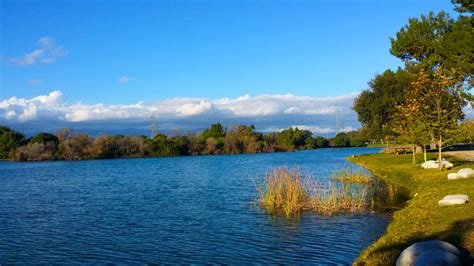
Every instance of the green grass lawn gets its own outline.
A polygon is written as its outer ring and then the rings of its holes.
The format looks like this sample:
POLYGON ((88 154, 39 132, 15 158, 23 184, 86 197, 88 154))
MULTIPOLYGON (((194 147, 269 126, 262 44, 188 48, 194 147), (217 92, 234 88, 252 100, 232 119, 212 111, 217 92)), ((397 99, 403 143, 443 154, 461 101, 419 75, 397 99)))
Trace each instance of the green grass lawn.
MULTIPOLYGON (((413 166, 411 154, 403 155, 397 155, 380 153, 351 158, 349 160, 367 168, 376 176, 387 181, 406 188, 410 190, 412 196, 404 208, 394 213, 393 218, 385 233, 379 240, 362 252, 354 265, 394 265, 397 258, 403 249, 415 242, 433 239, 445 240, 459 247, 463 254, 463 264, 472 265, 471 256, 474 252, 474 193, 474 178, 447 181, 447 174, 468 167, 474 169, 474 162, 464 162, 451 158, 447 158, 456 165, 453 169, 442 172, 436 169, 422 169, 419 164, 413 166), (467 194, 472 202, 467 204, 451 206, 439 206, 437 202, 447 194, 467 194)), ((423 162, 421 154, 417 159, 419 163, 423 162)), ((429 154, 430 158, 435 158, 436 154, 429 154)))

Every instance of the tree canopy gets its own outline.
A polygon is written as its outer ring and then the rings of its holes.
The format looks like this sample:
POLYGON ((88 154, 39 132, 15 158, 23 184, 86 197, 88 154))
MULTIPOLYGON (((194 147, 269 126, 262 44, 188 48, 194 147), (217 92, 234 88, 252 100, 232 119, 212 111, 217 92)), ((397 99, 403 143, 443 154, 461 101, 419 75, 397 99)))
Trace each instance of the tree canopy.
POLYGON ((363 91, 356 99, 352 108, 357 112, 358 118, 362 125, 362 130, 367 138, 374 140, 382 140, 389 135, 395 135, 391 126, 392 116, 396 111, 396 106, 404 100, 405 92, 409 89, 412 79, 412 77, 408 71, 399 68, 397 71, 387 70, 382 73, 377 75, 368 83, 369 89, 363 91))
POLYGON ((474 37, 473 20, 472 16, 461 16, 456 20, 451 18, 448 13, 442 11, 437 14, 430 12, 427 16, 423 15, 419 18, 411 18, 407 25, 403 26, 396 34, 396 38, 390 38, 391 42, 391 47, 390 52, 395 56, 399 58, 407 64, 407 67, 414 67, 435 68, 442 65, 447 69, 455 69, 454 75, 463 77, 463 79, 471 88, 472 84, 472 76, 474 65, 474 37))
POLYGON ((59 141, 58 137, 50 133, 40 133, 30 139, 29 140, 30 143, 39 143, 44 144, 48 142, 55 142, 55 143, 59 142, 59 141))
POLYGON ((9 154, 14 151, 17 147, 24 144, 25 142, 25 136, 22 134, 9 128, 4 126, 0 126, 0 159, 4 159, 8 158, 9 154))
POLYGON ((438 147, 439 159, 441 159, 442 147, 449 139, 453 139, 460 122, 464 117, 463 109, 473 97, 470 91, 473 86, 474 54, 474 22, 471 14, 465 16, 464 13, 473 13, 473 1, 457 0, 452 0, 456 11, 463 13, 454 19, 447 13, 442 11, 437 14, 431 12, 418 18, 410 18, 407 24, 401 28, 391 40, 391 54, 401 59, 405 64, 405 69, 399 69, 395 72, 388 70, 381 75, 377 75, 369 84, 370 89, 362 92, 355 102, 353 108, 358 114, 359 121, 363 124, 363 132, 371 139, 387 136, 395 136, 400 141, 414 145, 429 142, 436 142, 438 147))
POLYGON ((452 0, 451 2, 456 5, 455 10, 458 12, 462 13, 466 12, 470 12, 470 13, 474 12, 474 1, 470 0, 452 0))
POLYGON ((225 130, 221 123, 215 123, 211 125, 210 128, 205 129, 201 134, 201 139, 205 140, 211 137, 212 137, 215 139, 217 139, 225 136, 225 130))
POLYGON ((54 134, 42 133, 35 135, 27 143, 22 135, 6 127, 0 127, 0 138, 7 136, 10 141, 2 142, 2 144, 9 143, 16 139, 15 145, 9 146, 4 156, 13 160, 20 161, 73 160, 127 158, 154 157, 230 154, 279 152, 328 147, 330 141, 334 147, 364 146, 366 142, 358 138, 356 132, 342 133, 332 139, 327 139, 319 136, 314 138, 310 131, 290 127, 280 132, 273 132, 266 134, 256 131, 254 125, 232 125, 228 130, 219 123, 215 123, 200 133, 189 132, 185 135, 176 135, 170 136, 158 133, 152 139, 146 136, 102 135, 96 137, 74 132, 69 129, 62 129, 54 134), (337 141, 342 135, 347 141, 343 142, 337 141))

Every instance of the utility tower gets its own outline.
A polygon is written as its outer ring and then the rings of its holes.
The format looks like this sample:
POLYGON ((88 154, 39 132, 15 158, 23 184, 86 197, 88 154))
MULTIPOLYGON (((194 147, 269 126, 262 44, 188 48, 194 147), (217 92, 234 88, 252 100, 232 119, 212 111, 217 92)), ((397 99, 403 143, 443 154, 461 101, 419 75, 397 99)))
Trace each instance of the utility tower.
POLYGON ((157 119, 156 115, 152 115, 150 119, 151 119, 151 133, 150 138, 152 138, 152 139, 158 134, 157 119))

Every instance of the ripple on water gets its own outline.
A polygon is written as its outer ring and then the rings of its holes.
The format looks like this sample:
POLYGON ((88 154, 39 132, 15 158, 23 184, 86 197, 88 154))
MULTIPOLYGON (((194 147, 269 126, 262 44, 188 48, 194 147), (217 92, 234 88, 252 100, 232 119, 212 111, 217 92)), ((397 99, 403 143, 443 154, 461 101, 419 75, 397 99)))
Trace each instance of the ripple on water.
POLYGON ((327 217, 309 213, 302 216, 296 221, 268 215, 260 208, 251 204, 255 196, 255 188, 250 179, 262 177, 269 168, 285 165, 291 167, 296 165, 320 178, 325 178, 334 170, 348 165, 344 158, 349 155, 377 151, 373 149, 325 149, 304 152, 227 156, 203 156, 193 157, 69 162, 17 163, 0 162, 0 263, 93 263, 104 262, 149 263, 155 262, 172 263, 282 263, 287 264, 332 263, 347 264, 353 261, 362 250, 381 235, 389 221, 388 217, 364 214, 327 217))

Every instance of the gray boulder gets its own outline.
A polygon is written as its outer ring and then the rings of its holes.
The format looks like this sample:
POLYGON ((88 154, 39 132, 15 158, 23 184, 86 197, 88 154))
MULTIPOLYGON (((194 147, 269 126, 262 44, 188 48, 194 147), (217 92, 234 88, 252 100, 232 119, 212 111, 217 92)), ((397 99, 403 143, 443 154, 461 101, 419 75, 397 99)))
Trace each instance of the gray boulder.
MULTIPOLYGON (((436 264, 445 261, 453 262, 452 256, 448 255, 443 255, 439 257, 437 261, 429 261, 429 257, 435 257, 430 255, 434 254, 432 253, 424 254, 431 251, 442 254, 447 253, 451 254, 457 258, 457 262, 459 263, 459 259, 460 251, 453 245, 447 242, 438 240, 431 240, 429 241, 417 242, 406 248, 399 256, 396 262, 397 266, 427 265, 448 265, 446 264, 436 264), (425 262, 429 264, 421 264, 425 262)), ((460 265, 458 264, 451 264, 454 265, 460 265)))
POLYGON ((454 194, 450 195, 447 195, 437 203, 441 206, 455 205, 460 204, 464 204, 468 202, 469 202, 469 198, 467 195, 463 194, 454 194))
POLYGON ((424 169, 437 169, 438 167, 438 165, 436 161, 432 160, 429 160, 421 164, 421 167, 424 169))
POLYGON ((470 168, 463 168, 458 171, 457 175, 462 178, 467 178, 474 177, 474 170, 470 168))
MULTIPOLYGON (((421 167, 425 169, 438 169, 439 167, 439 160, 429 160, 421 164, 421 167)), ((453 167, 454 165, 450 162, 443 158, 442 157, 441 163, 442 167, 446 169, 449 169, 453 167)))
POLYGON ((414 266, 424 266, 428 265, 433 266, 456 266, 461 265, 460 259, 454 254, 450 252, 436 248, 425 252, 416 257, 414 262, 414 266))
POLYGON ((467 178, 474 177, 474 170, 473 170, 470 168, 462 168, 464 169, 460 169, 457 173, 451 173, 447 175, 448 180, 452 180, 461 179, 467 178))
POLYGON ((459 177, 458 173, 450 173, 447 175, 447 179, 450 180, 454 180, 464 178, 460 176, 459 177))

